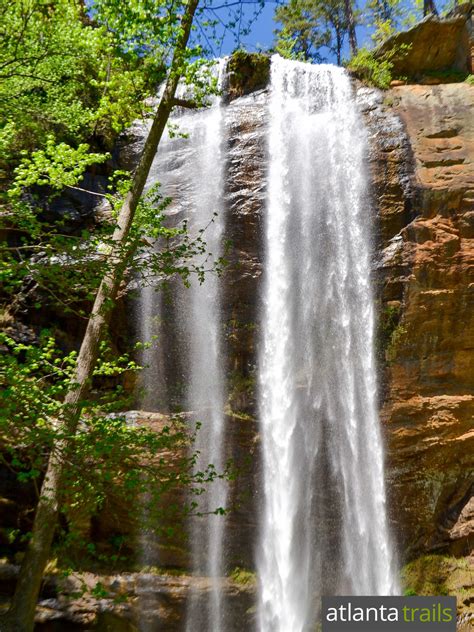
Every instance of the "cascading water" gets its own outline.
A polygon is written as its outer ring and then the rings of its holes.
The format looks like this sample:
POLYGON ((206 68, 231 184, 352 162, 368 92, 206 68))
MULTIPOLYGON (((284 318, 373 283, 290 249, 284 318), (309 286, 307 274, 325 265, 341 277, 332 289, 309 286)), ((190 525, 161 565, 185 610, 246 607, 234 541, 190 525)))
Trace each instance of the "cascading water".
MULTIPOLYGON (((201 472, 210 464, 219 472, 223 471, 225 464, 224 434, 225 428, 224 401, 224 369, 222 357, 222 335, 220 283, 218 277, 208 274, 203 284, 193 281, 191 285, 191 303, 187 321, 190 344, 190 375, 188 395, 188 405, 202 424, 195 447, 199 454, 196 466, 201 472)), ((193 133, 197 149, 192 168, 193 174, 194 223, 203 228, 212 220, 204 235, 208 252, 212 254, 208 264, 215 262, 222 254, 223 233, 225 220, 222 207, 224 158, 223 151, 224 123, 221 103, 219 97, 210 109, 201 115, 200 134, 193 133)), ((200 505, 200 511, 207 514, 205 526, 200 518, 193 521, 191 538, 194 570, 211 579, 210 601, 204 606, 196 595, 192 595, 187 614, 187 630, 191 632, 197 629, 215 631, 222 629, 222 594, 221 585, 225 520, 222 516, 212 514, 216 509, 225 507, 227 498, 227 484, 222 478, 216 478, 211 484, 200 505)), ((219 77, 221 83, 225 65, 225 60, 220 60, 219 77)))
POLYGON ((317 595, 325 594, 389 595, 397 592, 386 514, 382 446, 376 406, 376 380, 373 347, 374 312, 370 281, 370 218, 365 197, 367 185, 364 167, 364 128, 354 100, 349 78, 343 69, 327 65, 309 65, 273 57, 271 71, 268 191, 260 369, 260 413, 265 497, 258 564, 260 583, 259 628, 262 632, 300 632, 314 628, 318 610, 317 595))
MULTIPOLYGON (((258 624, 259 632, 304 632, 315 629, 321 594, 394 594, 398 590, 386 517, 382 445, 376 409, 376 383, 373 350, 373 302, 370 284, 370 219, 364 163, 366 138, 347 74, 338 67, 285 61, 275 56, 272 61, 268 127, 266 131, 269 157, 267 187, 263 304, 260 321, 262 336, 259 363, 259 413, 262 443, 264 495, 258 562, 260 589, 258 624)), ((145 373, 146 407, 167 411, 177 402, 203 424, 194 447, 199 451, 198 470, 212 463, 218 471, 223 469, 230 440, 225 440, 225 351, 222 344, 222 281, 210 274, 202 286, 193 281, 189 290, 172 289, 172 307, 148 289, 141 292, 141 329, 145 339, 156 332, 160 338, 157 351, 145 351, 150 368, 145 373), (177 396, 179 383, 185 391, 177 396)), ((161 181, 163 194, 174 199, 169 214, 188 219, 191 232, 204 227, 219 212, 204 234, 211 262, 221 255, 225 221, 222 205, 226 159, 223 147, 229 124, 224 124, 223 107, 218 98, 208 110, 177 115, 174 121, 189 137, 168 139, 161 146, 149 182, 161 181)), ((207 577, 189 597, 184 626, 187 632, 226 632, 239 624, 224 618, 223 595, 225 517, 210 515, 190 521, 191 560, 195 575, 207 577)), ((201 499, 200 510, 207 513, 226 505, 229 488, 218 478, 201 499)), ((228 174, 240 173, 235 164, 250 159, 230 151, 228 174)), ((238 121, 236 128, 252 135, 252 123, 238 121)), ((244 187, 235 199, 245 202, 250 190, 244 187)), ((145 550, 144 564, 159 564, 161 560, 148 557, 145 550)), ((237 208, 232 221, 246 221, 237 208)), ((254 204, 264 189, 257 183, 254 204)), ((264 96, 258 116, 264 117, 264 96)))
MULTIPOLYGON (((175 373, 180 372, 184 390, 179 404, 191 412, 193 419, 201 424, 193 450, 198 453, 196 471, 205 471, 210 464, 220 473, 225 467, 224 433, 225 427, 224 404, 225 396, 220 305, 220 279, 214 274, 208 273, 203 284, 192 278, 188 289, 173 288, 173 307, 162 306, 163 300, 151 287, 141 292, 140 310, 141 331, 148 340, 152 334, 159 334, 158 350, 145 351, 145 361, 149 368, 145 372, 145 406, 170 408, 169 390, 177 391, 176 378, 166 379, 166 364, 174 361, 172 357, 176 349, 163 350, 166 338, 163 322, 165 309, 172 310, 171 337, 176 337, 180 358, 179 367, 174 366, 175 373)), ((209 270, 222 254, 223 233, 225 221, 222 205, 224 160, 223 151, 224 123, 220 99, 216 97, 209 108, 195 112, 187 112, 173 117, 173 124, 178 125, 179 137, 163 139, 147 184, 161 183, 161 193, 173 199, 168 213, 187 220, 190 234, 196 236, 202 228, 206 251, 204 258, 195 262, 209 270)), ((219 587, 222 570, 225 518, 211 513, 227 503, 227 483, 217 477, 212 483, 206 484, 206 493, 199 498, 199 510, 205 517, 191 519, 190 530, 192 565, 195 574, 207 576, 211 582, 208 602, 204 604, 197 594, 192 593, 187 608, 187 630, 222 630, 222 592, 219 587)), ((225 71, 225 60, 219 60, 217 67, 219 83, 225 71)))

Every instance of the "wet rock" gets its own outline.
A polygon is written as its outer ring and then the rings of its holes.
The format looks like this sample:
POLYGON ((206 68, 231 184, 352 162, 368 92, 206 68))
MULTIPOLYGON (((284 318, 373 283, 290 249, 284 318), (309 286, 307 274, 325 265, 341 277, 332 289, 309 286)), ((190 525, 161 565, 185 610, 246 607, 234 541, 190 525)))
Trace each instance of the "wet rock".
POLYGON ((451 543, 450 550, 459 554, 474 550, 474 489, 469 499, 464 504, 464 500, 461 504, 462 508, 458 514, 455 522, 449 530, 449 536, 451 543))
POLYGON ((270 56, 258 53, 250 53, 241 50, 236 52, 230 57, 228 65, 228 80, 227 99, 231 101, 237 98, 251 93, 264 88, 268 85, 270 74, 270 56))
MULTIPOLYGON (((170 632, 179 632, 184 629, 186 603, 191 593, 205 605, 212 584, 208 578, 154 573, 126 573, 115 575, 98 575, 91 573, 78 573, 65 578, 59 576, 49 576, 46 581, 55 586, 56 596, 41 596, 35 618, 35 632, 71 632, 76 630, 104 632, 135 632, 146 629, 153 630, 158 629, 170 632)), ((254 582, 244 582, 229 578, 221 578, 222 590, 226 598, 229 624, 226 628, 230 632, 239 632, 253 624, 255 613, 256 587, 254 582)), ((0 579, 7 575, 13 586, 19 568, 0 564, 0 579)))

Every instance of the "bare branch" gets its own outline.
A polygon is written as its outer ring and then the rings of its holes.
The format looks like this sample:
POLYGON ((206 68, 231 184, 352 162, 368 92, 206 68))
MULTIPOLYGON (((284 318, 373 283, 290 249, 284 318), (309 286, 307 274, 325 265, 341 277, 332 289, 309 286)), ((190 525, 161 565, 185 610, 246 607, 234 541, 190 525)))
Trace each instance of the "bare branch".
POLYGON ((197 109, 201 107, 203 107, 196 102, 189 100, 177 98, 176 98, 174 99, 173 100, 173 106, 181 107, 189 109, 197 109))

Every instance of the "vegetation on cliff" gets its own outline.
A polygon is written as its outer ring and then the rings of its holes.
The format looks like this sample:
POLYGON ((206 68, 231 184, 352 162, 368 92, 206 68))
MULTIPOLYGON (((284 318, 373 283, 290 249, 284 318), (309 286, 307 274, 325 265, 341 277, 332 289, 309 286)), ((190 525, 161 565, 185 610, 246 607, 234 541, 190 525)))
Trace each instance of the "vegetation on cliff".
POLYGON ((7 330, 2 336, 2 384, 5 403, 2 416, 3 462, 15 472, 21 482, 33 482, 39 497, 31 533, 20 535, 27 543, 13 601, 1 629, 28 632, 32 629, 37 598, 60 515, 65 519, 67 538, 75 537, 70 518, 92 493, 94 506, 103 499, 103 486, 124 477, 119 487, 135 498, 151 475, 158 482, 154 488, 162 491, 178 481, 205 482, 207 474, 190 474, 193 458, 186 458, 176 473, 160 460, 154 468, 156 453, 188 443, 190 436, 169 425, 157 433, 128 426, 125 418, 110 414, 124 405, 116 390, 104 398, 92 390, 97 379, 111 378, 140 368, 124 354, 114 359, 105 340, 113 308, 133 276, 168 278, 179 274, 185 281, 192 272, 202 279, 203 271, 190 262, 196 252, 203 252, 202 232, 191 242, 184 227, 170 230, 163 226, 163 211, 167 204, 154 189, 143 198, 145 182, 172 109, 177 105, 197 107, 216 83, 206 72, 201 47, 189 44, 199 0, 181 4, 132 2, 125 11, 122 2, 95 2, 91 22, 81 2, 61 0, 49 3, 32 0, 5 6, 6 32, 0 52, 4 79, 2 99, 8 103, 1 120, 4 179, 2 223, 8 238, 2 244, 2 272, 5 277, 3 322, 7 330), (143 97, 166 75, 166 80, 138 166, 132 174, 114 171, 110 192, 92 192, 107 203, 109 218, 92 234, 86 230, 72 235, 66 220, 47 223, 42 216, 41 202, 53 200, 66 189, 84 190, 82 180, 86 168, 109 161, 110 138, 142 112, 143 97), (40 290, 87 322, 79 351, 60 352, 51 333, 44 330, 30 345, 7 333, 16 310, 12 309, 12 293, 18 291, 17 306, 32 297, 38 304, 40 290), (180 79, 194 87, 192 103, 175 97, 180 79), (99 152, 91 153, 85 140, 92 141, 99 152), (93 299, 91 313, 82 303, 93 299), (162 248, 155 251, 154 240, 160 240, 162 248), (151 473, 142 473, 146 462, 151 473))
POLYGON ((441 554, 432 554, 419 557, 404 566, 401 572, 405 595, 449 595, 456 594, 458 599, 458 606, 460 614, 469 613, 474 589, 474 564, 469 558, 448 556, 441 554))
POLYGON ((438 16, 437 8, 432 0, 424 1, 422 9, 419 3, 403 3, 399 0, 380 1, 368 0, 363 7, 356 9, 354 3, 338 0, 329 3, 318 0, 294 0, 276 8, 274 18, 280 26, 275 32, 275 50, 283 56, 303 60, 323 61, 334 56, 338 64, 344 63, 355 76, 370 85, 384 89, 388 88, 392 80, 418 80, 431 73, 433 83, 435 78, 445 82, 463 80, 470 71, 469 29, 468 22, 473 9, 469 3, 458 6, 446 5, 442 16, 438 16), (371 33, 372 45, 364 44, 361 48, 357 46, 354 23, 371 33), (349 43, 350 59, 343 61, 342 51, 349 43), (433 51, 432 43, 435 39, 440 45, 433 51))

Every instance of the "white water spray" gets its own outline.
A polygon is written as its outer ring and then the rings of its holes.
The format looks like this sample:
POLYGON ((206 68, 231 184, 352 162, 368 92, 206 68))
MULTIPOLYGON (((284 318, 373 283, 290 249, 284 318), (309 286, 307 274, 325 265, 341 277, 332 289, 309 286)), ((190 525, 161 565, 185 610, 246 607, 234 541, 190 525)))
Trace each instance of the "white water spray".
POLYGON ((258 566, 260 581, 259 628, 262 632, 302 632, 314 628, 318 611, 318 594, 389 595, 397 592, 386 514, 382 444, 376 406, 376 379, 373 349, 374 311, 370 280, 370 213, 365 198, 367 183, 364 166, 365 136, 348 77, 343 69, 326 65, 309 65, 273 57, 271 73, 268 188, 262 346, 260 361, 260 414, 263 449, 265 499, 258 566))
MULTIPOLYGON (((221 296, 220 280, 216 275, 208 274, 202 286, 196 280, 191 283, 189 312, 186 317, 189 340, 190 379, 188 389, 188 406, 202 424, 194 448, 200 453, 196 466, 202 472, 210 463, 218 473, 223 471, 225 466, 225 448, 224 443, 225 421, 224 409, 225 401, 222 339, 221 296)), ((212 255, 208 262, 208 267, 223 254, 222 248, 225 219, 222 206, 223 194, 223 174, 225 161, 223 152, 224 122, 220 99, 216 99, 212 107, 207 112, 199 114, 199 120, 190 137, 196 148, 195 156, 190 167, 192 175, 193 224, 203 228, 208 225, 204 235, 207 249, 212 255)), ((198 595, 192 595, 188 608, 186 629, 190 632, 198 630, 221 631, 223 618, 221 580, 223 573, 225 517, 211 514, 218 508, 224 508, 227 501, 227 482, 217 477, 209 486, 199 505, 199 510, 208 514, 204 519, 196 519, 192 522, 191 533, 193 564, 196 573, 210 578, 211 586, 208 603, 203 604, 198 595)), ((220 60, 219 77, 221 82, 225 66, 225 60, 220 60)))
MULTIPOLYGON (((194 421, 199 421, 201 426, 192 450, 199 453, 195 469, 202 472, 211 464, 217 472, 222 472, 225 466, 224 434, 225 426, 224 406, 225 398, 222 334, 220 279, 213 273, 206 273, 204 284, 192 277, 189 289, 173 286, 172 306, 166 306, 166 300, 152 288, 143 288, 139 305, 141 334, 148 340, 152 334, 158 334, 158 347, 144 352, 144 361, 150 367, 144 371, 145 395, 143 401, 145 406, 167 411, 177 404, 189 411, 194 421), (178 394, 180 384, 185 388, 178 394)), ((164 137, 150 174, 148 185, 161 182, 161 195, 170 197, 172 201, 167 214, 187 220, 190 237, 197 237, 201 229, 205 229, 202 236, 207 254, 196 256, 195 263, 209 270, 223 253, 222 248, 225 220, 223 204, 223 174, 225 161, 223 152, 224 122, 220 97, 216 97, 209 108, 196 111, 182 111, 174 116, 171 122, 177 127, 177 136, 173 138, 164 137)), ((186 630, 221 631, 223 613, 221 585, 225 517, 211 514, 219 507, 225 507, 227 499, 227 482, 217 477, 212 483, 206 484, 206 493, 199 498, 199 510, 205 517, 190 520, 191 564, 195 575, 208 577, 211 583, 208 598, 204 604, 202 594, 192 592, 187 609, 186 630)), ((226 62, 223 58, 216 66, 219 84, 224 74, 226 62)), ((143 557, 147 563, 159 564, 159 559, 147 556, 145 549, 143 557)), ((181 86, 178 96, 188 98, 186 86, 181 86)))

